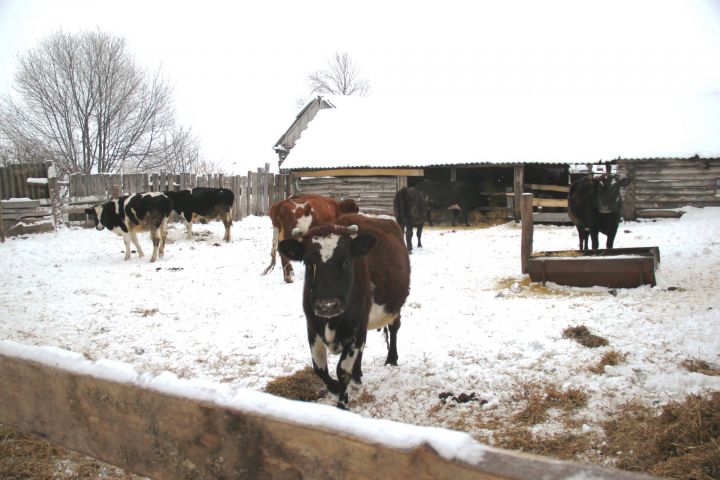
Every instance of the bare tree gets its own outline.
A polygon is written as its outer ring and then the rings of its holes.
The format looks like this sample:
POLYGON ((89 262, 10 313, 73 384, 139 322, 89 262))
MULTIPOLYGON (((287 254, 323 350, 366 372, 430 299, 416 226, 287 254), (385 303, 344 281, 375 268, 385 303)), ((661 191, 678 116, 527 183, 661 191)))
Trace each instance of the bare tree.
POLYGON ((328 69, 314 72, 307 76, 310 89, 310 96, 328 94, 335 94, 348 96, 352 95, 365 96, 371 87, 368 81, 360 76, 359 70, 355 62, 351 59, 347 53, 336 52, 334 58, 328 61, 328 69))
POLYGON ((165 135, 162 142, 162 149, 161 156, 165 161, 164 167, 169 171, 175 174, 196 172, 198 164, 200 163, 200 155, 199 142, 190 129, 181 127, 173 129, 169 135, 165 135))
POLYGON ((0 105, 1 118, 0 129, 13 144, 38 144, 52 156, 61 172, 66 173, 112 172, 124 164, 141 171, 161 158, 163 137, 173 126, 172 90, 159 72, 151 74, 140 68, 127 49, 124 38, 100 32, 87 32, 75 35, 58 32, 41 42, 39 46, 18 57, 19 64, 15 79, 16 98, 7 96, 0 105))

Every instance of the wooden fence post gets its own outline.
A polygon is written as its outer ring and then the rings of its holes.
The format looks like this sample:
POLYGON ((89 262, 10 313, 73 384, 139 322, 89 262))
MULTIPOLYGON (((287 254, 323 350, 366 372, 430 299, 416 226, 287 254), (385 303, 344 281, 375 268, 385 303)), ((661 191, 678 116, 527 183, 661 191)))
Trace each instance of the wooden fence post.
POLYGON ((62 223, 62 214, 60 210, 60 198, 57 177, 57 171, 54 165, 51 161, 48 166, 47 174, 48 182, 48 187, 50 198, 51 209, 53 220, 53 226, 56 231, 59 224, 62 223))
POLYGON ((514 181, 513 185, 514 191, 514 209, 513 213, 514 221, 517 223, 520 219, 521 211, 520 213, 521 203, 521 196, 523 192, 524 174, 524 165, 514 166, 514 181))
POLYGON ((0 243, 4 243, 5 239, 5 233, 3 217, 2 206, 2 202, 0 199, 0 243))
POLYGON ((533 195, 530 193, 523 193, 521 199, 520 214, 522 223, 521 226, 521 269, 523 274, 526 274, 528 270, 527 264, 533 249, 533 218, 532 205, 533 195))

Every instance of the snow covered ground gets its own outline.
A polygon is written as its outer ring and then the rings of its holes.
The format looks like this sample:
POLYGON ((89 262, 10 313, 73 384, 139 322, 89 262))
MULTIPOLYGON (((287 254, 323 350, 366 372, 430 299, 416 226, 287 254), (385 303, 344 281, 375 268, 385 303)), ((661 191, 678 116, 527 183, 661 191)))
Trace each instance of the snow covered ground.
MULTIPOLYGON (((613 291, 600 287, 581 289, 551 285, 546 289, 528 286, 520 272, 520 226, 512 223, 481 229, 434 228, 424 231, 423 246, 412 255, 411 294, 404 308, 398 342, 399 367, 385 367, 386 345, 380 332, 370 332, 363 360, 364 384, 350 387, 350 410, 363 416, 431 426, 454 426, 457 419, 480 411, 508 414, 518 409, 518 385, 535 381, 564 388, 583 388, 590 394, 588 405, 577 413, 585 431, 595 430, 607 413, 632 399, 656 406, 696 393, 720 390, 720 378, 689 372, 679 364, 688 358, 720 363, 720 208, 687 209, 683 218, 621 223, 615 247, 659 245, 661 257, 657 286, 613 291), (608 346, 591 350, 561 336, 564 328, 581 324, 610 341, 608 346), (626 361, 599 374, 588 371, 606 351, 614 350, 627 354, 626 361), (444 392, 473 394, 484 401, 445 406, 438 397, 444 392)), ((262 390, 268 381, 310 365, 301 300, 303 269, 296 265, 296 283, 284 284, 279 266, 267 276, 259 275, 269 262, 272 229, 268 217, 250 217, 234 224, 232 244, 222 244, 222 223, 196 226, 194 241, 187 240, 180 224, 171 227, 165 258, 151 265, 146 258, 123 261, 124 244, 115 234, 75 228, 7 240, 0 249, 0 339, 31 345, 49 345, 80 353, 90 360, 106 359, 128 363, 140 372, 169 372, 189 381, 220 383, 234 389, 262 390)), ((535 250, 565 250, 577 247, 576 231, 568 226, 535 226, 535 250)), ((535 429, 540 432, 560 428, 552 419, 535 429)), ((150 252, 150 239, 145 234, 140 238, 145 251, 150 252)), ((334 405, 335 399, 328 394, 320 403, 334 405)))

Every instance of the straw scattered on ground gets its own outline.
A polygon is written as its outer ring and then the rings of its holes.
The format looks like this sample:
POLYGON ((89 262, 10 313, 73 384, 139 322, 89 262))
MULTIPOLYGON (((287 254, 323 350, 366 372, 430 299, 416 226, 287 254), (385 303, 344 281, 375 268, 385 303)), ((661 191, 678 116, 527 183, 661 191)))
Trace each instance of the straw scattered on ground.
POLYGON ((312 368, 308 366, 289 375, 278 377, 268 383, 264 390, 267 393, 293 400, 310 401, 315 401, 324 397, 327 393, 327 389, 323 383, 315 373, 312 368))
POLYGON ((571 327, 565 328, 562 333, 563 334, 563 338, 572 339, 584 346, 590 348, 595 348, 608 345, 608 340, 604 338, 591 333, 587 327, 583 325, 571 327))
POLYGON ((711 364, 704 360, 691 358, 692 359, 687 359, 681 362, 681 366, 691 372, 700 373, 705 375, 714 376, 720 376, 720 366, 715 364, 711 364))
POLYGON ((599 362, 595 365, 589 368, 590 371, 596 374, 604 374, 606 366, 615 366, 620 364, 624 362, 626 358, 626 355, 616 351, 617 350, 610 350, 604 354, 599 362))

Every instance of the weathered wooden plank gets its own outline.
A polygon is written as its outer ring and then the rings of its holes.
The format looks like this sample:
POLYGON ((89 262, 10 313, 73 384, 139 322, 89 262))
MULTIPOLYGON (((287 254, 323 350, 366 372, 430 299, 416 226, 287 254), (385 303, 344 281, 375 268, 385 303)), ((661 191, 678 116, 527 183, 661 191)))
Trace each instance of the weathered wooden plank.
POLYGON ((389 176, 393 177, 400 176, 424 176, 424 169, 401 169, 393 168, 379 169, 334 169, 310 171, 299 171, 293 172, 299 177, 321 177, 332 176, 334 177, 341 176, 355 177, 360 176, 389 176))
POLYGON ((570 189, 570 186, 556 185, 531 184, 530 184, 525 184, 524 186, 527 190, 550 191, 559 192, 563 192, 567 193, 570 189))
POLYGON ((555 199, 537 198, 533 198, 533 206, 547 207, 558 208, 568 208, 568 199, 555 199))
POLYGON ((426 443, 403 449, 363 438, 343 429, 332 430, 173 395, 76 373, 27 360, 0 354, 0 421, 53 442, 156 480, 240 478, 275 479, 393 478, 482 480, 511 479, 612 478, 620 480, 645 479, 650 477, 587 465, 581 465, 489 448, 482 448, 482 456, 472 464, 442 457, 426 443))
POLYGON ((665 210, 649 209, 644 210, 637 210, 637 218, 679 218, 687 212, 679 210, 665 210))
POLYGON ((39 200, 4 200, 0 201, 7 210, 14 209, 35 208, 40 206, 39 200))

